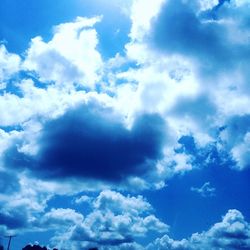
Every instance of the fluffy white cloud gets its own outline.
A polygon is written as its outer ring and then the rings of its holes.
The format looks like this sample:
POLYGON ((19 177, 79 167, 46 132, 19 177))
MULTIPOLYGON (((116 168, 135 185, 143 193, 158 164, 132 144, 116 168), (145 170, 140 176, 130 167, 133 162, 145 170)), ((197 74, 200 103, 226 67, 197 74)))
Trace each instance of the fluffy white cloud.
POLYGON ((82 214, 78 213, 74 210, 69 208, 65 209, 61 208, 57 209, 53 208, 51 210, 44 215, 42 217, 40 223, 43 224, 44 227, 49 227, 47 228, 55 227, 56 230, 58 230, 58 228, 62 229, 62 227, 68 226, 72 226, 77 224, 81 224, 84 218, 82 214))
POLYGON ((93 202, 93 211, 87 215, 83 221, 79 223, 80 220, 64 234, 54 238, 53 241, 57 242, 58 246, 63 246, 67 240, 78 242, 79 246, 86 247, 96 245, 106 247, 117 246, 117 249, 138 249, 139 246, 132 242, 139 237, 144 237, 151 231, 159 233, 163 233, 168 231, 168 226, 153 215, 151 205, 140 196, 136 197, 130 196, 125 196, 120 193, 108 190, 101 192, 95 199, 93 202))
POLYGON ((146 248, 149 250, 154 249, 161 250, 165 249, 176 250, 183 250, 187 249, 192 250, 197 250, 201 249, 208 250, 212 249, 216 250, 223 249, 233 250, 238 249, 250 249, 250 224, 246 221, 240 211, 233 209, 228 211, 226 215, 223 218, 221 222, 215 224, 207 231, 200 233, 194 233, 189 239, 185 239, 178 241, 174 240, 170 238, 166 235, 161 238, 157 239, 146 248))
POLYGON ((84 100, 85 92, 83 91, 79 91, 69 90, 57 88, 54 86, 50 86, 46 89, 41 88, 37 88, 34 83, 31 79, 26 79, 28 80, 23 80, 20 84, 20 90, 23 96, 21 97, 11 93, 4 93, 0 98, 0 122, 1 126, 8 126, 21 125, 25 122, 31 120, 35 120, 40 116, 48 118, 52 118, 64 112, 67 108, 76 104, 84 100))
POLYGON ((86 195, 81 196, 80 198, 76 198, 75 201, 76 204, 88 203, 89 205, 93 200, 93 199, 86 195))
POLYGON ((0 44, 0 89, 5 88, 6 85, 5 80, 8 80, 13 74, 18 72, 20 69, 21 58, 17 55, 12 53, 9 53, 6 48, 3 44, 0 44))
POLYGON ((94 206, 96 209, 100 209, 104 211, 112 211, 112 212, 120 214, 120 213, 127 212, 131 214, 139 214, 152 209, 150 204, 141 196, 136 197, 124 196, 120 193, 114 191, 106 190, 107 191, 102 191, 95 201, 94 206))
POLYGON ((44 42, 41 37, 36 37, 32 39, 30 47, 27 51, 26 58, 23 65, 24 69, 35 71, 39 76, 41 81, 49 82, 54 81, 57 83, 66 85, 70 83, 75 83, 79 85, 93 88, 101 76, 102 62, 101 56, 96 49, 97 43, 98 43, 97 34, 94 28, 93 29, 94 24, 100 21, 99 17, 89 19, 80 17, 79 17, 74 21, 76 22, 60 24, 54 28, 54 35, 50 42, 44 42))
POLYGON ((245 168, 250 166, 250 132, 248 132, 244 137, 243 142, 242 142, 239 144, 234 146, 231 151, 234 159, 237 161, 237 165, 240 170, 244 169, 245 168))
POLYGON ((139 41, 143 39, 145 34, 145 33, 149 32, 151 19, 156 16, 159 11, 161 6, 164 2, 164 0, 157 0, 153 2, 149 0, 134 0, 132 5, 131 12, 132 27, 130 32, 130 36, 133 40, 137 40, 139 41))
MULTIPOLYGON (((117 90, 117 97, 122 102, 118 106, 130 116, 135 112, 156 110, 164 116, 175 133, 177 138, 183 135, 192 134, 198 144, 205 145, 217 140, 215 130, 222 126, 226 125, 231 118, 237 115, 243 116, 249 114, 249 73, 246 67, 249 53, 249 27, 247 23, 247 12, 249 12, 249 1, 198 1, 160 1, 149 11, 145 9, 146 17, 141 17, 140 1, 135 1, 131 14, 132 27, 131 32, 132 39, 126 46, 127 59, 134 61, 137 65, 137 69, 131 69, 116 75, 117 79, 122 80, 126 83, 117 90), (124 96, 132 96, 134 100, 125 106, 124 96), (141 31, 136 32, 139 26, 141 31), (192 25, 191 32, 188 32, 192 25), (208 39, 211 43, 207 44, 208 39)), ((244 169, 250 164, 247 155, 249 148, 247 136, 240 141, 230 147, 230 152, 237 163, 236 169, 244 169)))

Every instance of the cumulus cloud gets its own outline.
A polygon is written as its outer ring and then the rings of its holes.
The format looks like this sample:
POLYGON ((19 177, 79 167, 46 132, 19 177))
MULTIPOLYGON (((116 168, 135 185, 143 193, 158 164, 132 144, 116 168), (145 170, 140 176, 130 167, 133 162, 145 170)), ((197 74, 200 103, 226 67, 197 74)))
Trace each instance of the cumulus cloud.
POLYGON ((168 232, 168 226, 153 215, 151 206, 143 197, 139 196, 135 197, 131 196, 125 196, 115 191, 105 190, 100 193, 93 202, 93 211, 86 216, 83 221, 79 220, 68 232, 54 238, 58 245, 63 244, 64 241, 68 240, 78 243, 78 247, 99 246, 103 249, 110 247, 117 247, 117 249, 140 249, 138 245, 134 242, 137 237, 145 237, 150 231, 154 231, 160 233, 168 232))
POLYGON ((76 212, 75 210, 68 208, 67 209, 59 208, 58 209, 52 208, 50 211, 43 215, 40 222, 38 222, 42 224, 42 227, 53 228, 53 226, 56 230, 59 228, 65 227, 66 226, 70 226, 82 223, 82 222, 84 218, 82 214, 76 212))
MULTIPOLYGON (((63 225, 64 232, 53 239, 60 244, 72 239, 76 248, 98 245, 107 250, 111 245, 115 249, 140 249, 144 248, 134 242, 135 238, 147 235, 149 231, 166 232, 168 227, 155 216, 149 203, 141 197, 126 196, 113 191, 102 191, 97 198, 82 196, 74 201, 79 204, 86 201, 93 208, 87 215, 71 209, 56 208, 45 210, 48 200, 55 194, 75 194, 88 188, 97 189, 97 180, 118 189, 118 182, 123 182, 123 190, 129 189, 134 191, 152 187, 163 188, 166 180, 176 174, 191 170, 197 165, 206 166, 215 161, 219 165, 224 152, 236 162, 235 169, 246 169, 249 165, 249 80, 248 66, 249 52, 249 1, 238 0, 226 1, 202 1, 158 0, 154 2, 141 0, 134 0, 130 14, 132 24, 129 43, 125 47, 124 54, 105 62, 97 49, 98 37, 95 25, 101 18, 78 18, 73 22, 64 23, 55 27, 52 38, 47 42, 41 37, 33 38, 21 62, 20 56, 8 52, 3 44, 0 48, 0 79, 3 88, 15 73, 20 73, 20 66, 26 75, 15 83, 15 91, 4 91, 0 97, 0 142, 1 160, 0 203, 2 207, 0 213, 1 230, 16 230, 27 227, 37 229, 46 225, 53 228, 63 225), (94 98, 98 105, 90 103, 94 98), (43 224, 36 221, 41 217, 43 224)), ((153 242, 149 249, 203 249, 223 248, 228 249, 249 247, 249 225, 238 210, 230 210, 220 223, 215 224, 209 231, 178 241, 166 236, 153 242)), ((200 187, 192 187, 193 191, 205 196, 213 194, 215 190, 208 182, 200 187)))
MULTIPOLYGON (((203 146, 211 144, 218 139, 217 132, 220 127, 230 125, 230 120, 236 116, 247 116, 249 112, 249 86, 248 82, 249 76, 247 67, 249 55, 249 27, 247 23, 247 12, 249 12, 249 3, 245 1, 176 1, 159 1, 154 9, 152 8, 147 20, 141 19, 141 33, 132 32, 133 38, 126 46, 127 57, 139 64, 138 68, 117 74, 119 80, 123 77, 137 86, 133 88, 123 87, 118 90, 119 98, 128 93, 136 99, 133 103, 137 110, 153 109, 165 116, 169 124, 175 132, 176 140, 185 135, 192 134, 198 144, 203 146)), ((249 150, 248 137, 246 133, 236 145, 226 148, 232 156, 236 163, 235 169, 244 169, 250 164, 247 154, 249 150)), ((137 7, 140 1, 135 1, 133 11, 131 15, 132 30, 137 30, 136 12, 139 19, 139 11, 137 7)), ((219 154, 223 154, 223 150, 218 150, 219 154)))
POLYGON ((16 91, 20 91, 21 97, 14 93, 5 93, 0 96, 0 126, 6 127, 11 126, 20 126, 21 128, 25 126, 25 123, 32 121, 36 122, 38 117, 48 118, 47 119, 55 117, 65 112, 66 109, 75 105, 78 103, 82 102, 87 98, 84 91, 77 91, 58 88, 54 86, 51 86, 46 89, 37 87, 32 79, 25 79, 20 82, 16 91))
MULTIPOLYGON (((2 126, 21 125, 24 130, 22 142, 18 142, 5 153, 6 164, 14 165, 26 165, 30 171, 34 171, 46 177, 87 177, 113 181, 132 176, 137 178, 131 179, 129 183, 140 183, 142 189, 148 186, 145 181, 155 175, 158 182, 155 186, 163 187, 165 179, 173 174, 193 169, 190 157, 186 152, 176 154, 174 148, 181 137, 191 133, 197 143, 206 144, 214 140, 214 130, 219 125, 226 125, 232 108, 225 108, 225 91, 229 91, 234 102, 239 97, 241 90, 229 90, 230 82, 221 77, 218 86, 218 91, 207 88, 209 80, 205 74, 200 75, 199 68, 193 57, 202 62, 204 57, 219 64, 223 62, 216 57, 227 55, 237 59, 233 53, 226 53, 225 49, 236 46, 235 50, 242 52, 246 50, 246 40, 242 41, 243 45, 239 48, 239 42, 232 43, 226 20, 232 15, 233 28, 245 21, 234 14, 243 11, 244 4, 213 1, 209 6, 208 2, 194 1, 194 3, 177 1, 159 1, 153 7, 147 2, 147 15, 142 17, 138 13, 143 2, 135 1, 132 6, 131 13, 132 28, 130 34, 131 41, 126 45, 126 56, 122 58, 125 62, 132 59, 137 65, 130 64, 127 71, 121 64, 118 70, 110 73, 114 79, 114 85, 99 89, 100 93, 80 91, 76 86, 72 87, 71 82, 94 87, 102 75, 101 70, 103 62, 96 48, 98 40, 94 26, 101 18, 77 18, 74 22, 61 24, 55 27, 52 39, 47 42, 38 37, 33 39, 24 59, 23 70, 33 70, 40 81, 57 83, 40 88, 30 79, 23 80, 17 86, 22 96, 6 93, 0 97, 0 122, 2 126), (90 111, 91 107, 87 113, 77 117, 77 111, 65 111, 85 101, 92 95, 103 101, 102 105, 111 107, 123 117, 126 125, 121 124, 101 118, 90 111), (86 137, 79 128, 74 127, 73 134, 70 122, 80 124, 83 128, 90 127, 90 119, 95 119, 94 129, 100 129, 100 136, 86 137), (171 136, 164 137, 163 128, 159 128, 160 120, 153 113, 159 113, 162 118, 167 121, 171 130, 171 136), (36 122, 37 118, 41 120, 49 120, 36 131, 27 129, 26 123, 36 122), (98 143, 96 154, 102 154, 99 162, 85 142, 98 143), (162 35, 161 39, 167 39, 166 46, 174 46, 171 50, 161 47, 156 38, 158 33, 162 35), (142 123, 157 123, 155 131, 151 124, 144 129, 142 135, 137 132, 142 123), (225 37, 231 42, 224 46, 221 39, 221 29, 229 35, 225 37), (155 134, 155 138, 150 137, 151 143, 140 140, 151 131, 155 134), (80 154, 79 147, 88 148, 91 157, 80 154), (207 36, 212 39, 212 46, 202 43, 199 39, 204 40, 207 36), (86 167, 91 161, 97 166, 102 165, 103 172, 99 169, 86 167), (62 140, 67 138, 71 144, 75 141, 74 147, 69 147, 70 143, 63 148, 62 140), (190 36, 199 37, 190 45, 191 49, 187 50, 190 36), (122 149, 129 148, 128 154, 132 157, 121 155, 122 149), (143 175, 153 169, 156 165, 158 173, 143 175), (216 13, 217 17, 205 15, 205 11, 216 13), (218 53, 214 57, 209 49, 215 49, 218 53), (112 125, 116 134, 109 137, 112 125), (107 139, 111 143, 104 147, 102 143, 107 139), (168 146, 163 152, 163 139, 168 146), (178 23, 173 22, 177 16, 181 17, 178 23), (185 19, 192 20, 192 27, 185 19), (188 28, 193 32, 186 36, 188 28), (50 170, 48 166, 53 166, 54 171, 50 170), (144 113, 149 113, 152 115, 139 115, 144 113), (172 21, 177 28, 173 29, 172 21), (178 39, 184 35, 186 39, 178 39), (41 138, 37 137, 41 130, 41 138), (5 112, 6 108, 12 112, 5 112), (60 87, 63 82, 67 84, 60 87), (62 128, 56 132, 57 127, 62 128), (120 141, 116 145, 115 140, 120 141)), ((241 168, 247 165, 248 138, 246 134, 238 144, 229 149, 241 168)), ((247 100, 242 103, 237 102, 237 106, 246 107, 247 100)), ((244 72, 243 64, 237 69, 244 72)), ((6 147, 14 141, 8 140, 6 147)), ((243 78, 241 87, 246 86, 243 78)), ((245 107, 243 113, 249 112, 245 107)))
POLYGON ((157 239, 155 242, 150 244, 147 249, 151 250, 155 249, 159 250, 168 249, 175 249, 181 250, 188 249, 195 250, 202 249, 206 250, 213 249, 227 249, 231 250, 238 249, 249 249, 250 245, 250 225, 244 218, 240 211, 233 209, 227 212, 223 217, 222 221, 215 224, 207 231, 200 233, 194 233, 189 239, 185 239, 178 241, 172 239, 166 235, 161 238, 157 239))
POLYGON ((6 83, 5 81, 9 80, 9 79, 13 74, 17 73, 20 69, 21 59, 18 55, 11 53, 8 52, 5 46, 6 45, 0 44, 0 89, 4 89, 6 87, 6 83))
POLYGON ((14 147, 7 151, 5 155, 5 164, 14 168, 21 167, 40 172, 42 176, 49 178, 65 178, 69 177, 84 178, 91 178, 112 181, 120 181, 129 176, 143 175, 155 166, 157 162, 162 156, 162 150, 165 140, 165 122, 158 114, 148 114, 139 116, 135 121, 132 128, 129 131, 120 121, 115 121, 115 117, 108 113, 110 110, 93 105, 89 105, 70 110, 62 116, 47 123, 42 132, 39 142, 40 148, 38 154, 33 157, 24 154, 18 151, 18 148, 14 147))
POLYGON ((32 39, 30 47, 27 51, 26 59, 23 64, 24 69, 28 70, 32 70, 36 72, 40 78, 41 81, 48 82, 53 81, 60 84, 64 84, 74 83, 83 86, 92 87, 92 89, 100 78, 100 73, 102 65, 102 61, 101 56, 96 49, 97 43, 98 43, 97 34, 94 28, 93 29, 94 24, 100 21, 100 17, 90 18, 91 19, 79 17, 74 21, 76 22, 60 24, 54 28, 54 35, 50 42, 44 42, 41 37, 36 37, 32 39))

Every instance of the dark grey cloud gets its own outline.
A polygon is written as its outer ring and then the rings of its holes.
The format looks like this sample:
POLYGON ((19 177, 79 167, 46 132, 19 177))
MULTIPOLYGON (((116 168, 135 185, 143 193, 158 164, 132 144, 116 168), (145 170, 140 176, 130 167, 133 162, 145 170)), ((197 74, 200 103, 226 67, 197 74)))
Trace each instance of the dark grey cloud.
POLYGON ((89 105, 76 108, 69 111, 62 116, 45 124, 42 134, 39 140, 40 149, 38 154, 34 157, 28 156, 18 151, 16 146, 9 149, 5 154, 5 165, 14 168, 20 167, 29 169, 36 172, 46 178, 84 177, 112 181, 119 181, 129 176, 136 175, 143 175, 153 167, 157 160, 162 157, 162 150, 165 140, 166 126, 162 118, 156 114, 145 114, 137 117, 131 129, 125 128, 123 124, 115 119, 111 110, 101 108, 96 105, 89 105))

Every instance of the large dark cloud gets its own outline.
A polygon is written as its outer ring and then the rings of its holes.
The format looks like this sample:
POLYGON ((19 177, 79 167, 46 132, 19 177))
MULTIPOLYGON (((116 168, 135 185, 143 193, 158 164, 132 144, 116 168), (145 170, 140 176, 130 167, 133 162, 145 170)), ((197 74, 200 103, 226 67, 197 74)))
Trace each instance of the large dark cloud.
POLYGON ((103 109, 93 104, 88 106, 82 106, 68 112, 62 116, 55 120, 48 122, 45 126, 39 141, 40 148, 39 152, 35 157, 31 157, 19 152, 16 146, 7 151, 5 155, 5 165, 11 167, 25 167, 33 170, 47 178, 82 177, 114 181, 119 181, 131 175, 142 175, 151 169, 155 162, 162 157, 162 146, 164 145, 166 128, 163 120, 158 114, 145 114, 138 117, 130 130, 125 128, 123 124, 115 119, 110 110, 103 109))

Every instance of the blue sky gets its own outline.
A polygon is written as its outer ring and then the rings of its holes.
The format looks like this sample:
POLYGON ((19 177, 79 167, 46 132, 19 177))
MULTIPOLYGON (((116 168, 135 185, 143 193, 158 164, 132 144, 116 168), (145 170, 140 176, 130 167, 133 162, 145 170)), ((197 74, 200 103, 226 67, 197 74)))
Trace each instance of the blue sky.
POLYGON ((6 247, 7 241, 4 235, 17 235, 13 240, 11 249, 18 250, 30 243, 65 250, 76 250, 97 247, 102 250, 152 250, 250 249, 250 203, 249 199, 250 181, 250 87, 248 66, 250 61, 250 0, 126 0, 85 0, 36 0, 1 0, 0 6, 0 243, 6 247))

